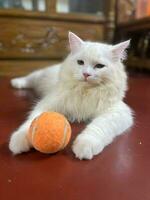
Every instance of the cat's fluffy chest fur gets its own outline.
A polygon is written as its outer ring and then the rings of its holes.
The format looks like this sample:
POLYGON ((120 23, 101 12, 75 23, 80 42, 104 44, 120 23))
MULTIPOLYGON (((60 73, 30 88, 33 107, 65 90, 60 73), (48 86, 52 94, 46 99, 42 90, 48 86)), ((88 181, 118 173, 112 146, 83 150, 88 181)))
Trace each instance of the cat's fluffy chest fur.
POLYGON ((52 91, 52 96, 57 98, 53 101, 57 102, 56 105, 55 110, 67 116, 67 118, 71 121, 86 121, 90 119, 92 119, 98 115, 105 112, 107 108, 111 106, 114 102, 118 100, 120 97, 117 92, 116 89, 115 85, 108 83, 100 85, 91 86, 84 83, 73 82, 69 82, 69 83, 62 80, 60 80, 57 84, 54 91, 55 93, 54 95, 52 91))
POLYGON ((98 107, 98 106, 100 99, 99 89, 98 87, 94 88, 88 88, 80 85, 68 86, 67 87, 64 85, 62 83, 58 90, 59 94, 60 92, 59 99, 60 97, 60 102, 57 106, 57 111, 58 111, 66 115, 71 121, 76 121, 74 120, 81 121, 85 121, 89 119, 91 119, 95 116, 96 112, 95 112, 98 107))

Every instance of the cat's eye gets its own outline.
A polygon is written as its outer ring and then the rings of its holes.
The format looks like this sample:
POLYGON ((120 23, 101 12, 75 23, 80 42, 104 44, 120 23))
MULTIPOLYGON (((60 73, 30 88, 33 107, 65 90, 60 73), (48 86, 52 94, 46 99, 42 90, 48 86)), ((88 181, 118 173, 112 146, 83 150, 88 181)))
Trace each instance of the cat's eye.
POLYGON ((82 60, 77 60, 77 63, 80 65, 84 65, 84 61, 82 60))
POLYGON ((96 68, 100 69, 105 67, 105 65, 103 64, 97 64, 93 67, 96 68))

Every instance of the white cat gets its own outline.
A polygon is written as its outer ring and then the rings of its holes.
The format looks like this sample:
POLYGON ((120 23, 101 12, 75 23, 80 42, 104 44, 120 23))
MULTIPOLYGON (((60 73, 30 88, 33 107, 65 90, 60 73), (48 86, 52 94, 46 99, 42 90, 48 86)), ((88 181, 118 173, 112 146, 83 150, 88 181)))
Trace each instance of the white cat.
POLYGON ((78 36, 70 32, 69 35, 69 40, 71 52, 67 58, 62 63, 42 70, 36 71, 24 77, 12 79, 11 82, 12 86, 19 88, 33 88, 39 92, 43 97, 36 105, 25 123, 16 130, 11 137, 9 147, 11 151, 15 154, 28 151, 31 147, 31 145, 26 137, 27 131, 32 120, 41 113, 45 111, 54 111, 59 112, 67 116, 70 121, 85 121, 90 120, 90 122, 84 130, 77 137, 73 144, 72 149, 78 159, 91 159, 103 150, 105 146, 109 144, 113 141, 114 137, 121 134, 133 124, 132 112, 128 106, 123 101, 124 96, 127 89, 127 78, 122 61, 125 57, 125 49, 129 46, 130 41, 123 42, 114 46, 100 43, 82 41, 78 36))

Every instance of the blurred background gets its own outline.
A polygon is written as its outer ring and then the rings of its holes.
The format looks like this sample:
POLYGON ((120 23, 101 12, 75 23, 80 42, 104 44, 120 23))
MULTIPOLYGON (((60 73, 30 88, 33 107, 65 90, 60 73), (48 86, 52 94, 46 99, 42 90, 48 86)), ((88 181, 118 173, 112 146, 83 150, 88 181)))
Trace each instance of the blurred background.
POLYGON ((128 59, 126 63, 129 70, 149 71, 150 67, 150 0, 71 0, 0 0, 0 75, 11 76, 17 76, 26 74, 36 69, 59 62, 67 55, 68 51, 68 38, 67 40, 68 31, 71 31, 75 33, 85 40, 97 41, 111 43, 116 43, 131 38, 131 46, 128 55, 128 59))

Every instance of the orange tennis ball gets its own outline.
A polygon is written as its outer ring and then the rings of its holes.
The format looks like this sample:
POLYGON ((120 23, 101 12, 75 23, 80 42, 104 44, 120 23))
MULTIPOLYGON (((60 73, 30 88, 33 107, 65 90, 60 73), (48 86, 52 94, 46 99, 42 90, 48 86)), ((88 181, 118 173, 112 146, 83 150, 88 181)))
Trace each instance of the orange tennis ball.
POLYGON ((44 112, 38 117, 33 120, 29 129, 28 134, 28 139, 35 149, 43 153, 54 153, 61 150, 69 143, 71 135, 71 127, 69 123, 65 117, 61 114, 54 112, 44 112))

